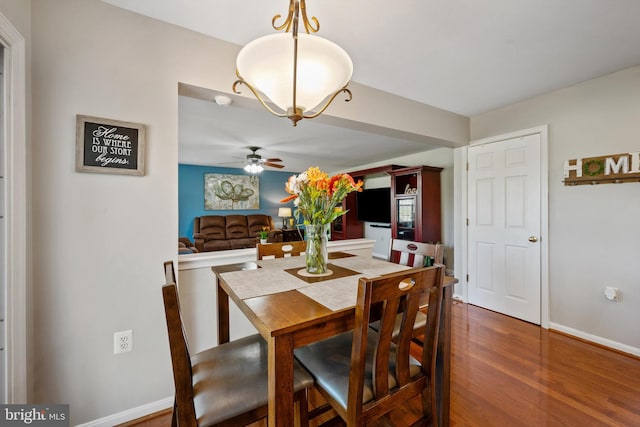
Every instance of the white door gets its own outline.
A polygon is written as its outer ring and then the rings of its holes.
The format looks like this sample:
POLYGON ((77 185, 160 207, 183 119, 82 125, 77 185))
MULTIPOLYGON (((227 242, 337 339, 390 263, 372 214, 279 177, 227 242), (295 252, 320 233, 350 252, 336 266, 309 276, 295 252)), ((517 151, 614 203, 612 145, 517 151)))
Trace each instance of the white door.
POLYGON ((468 299, 469 303, 540 325, 541 273, 541 251, 540 240, 541 220, 540 197, 541 192, 540 175, 540 134, 536 134, 468 147, 468 299))

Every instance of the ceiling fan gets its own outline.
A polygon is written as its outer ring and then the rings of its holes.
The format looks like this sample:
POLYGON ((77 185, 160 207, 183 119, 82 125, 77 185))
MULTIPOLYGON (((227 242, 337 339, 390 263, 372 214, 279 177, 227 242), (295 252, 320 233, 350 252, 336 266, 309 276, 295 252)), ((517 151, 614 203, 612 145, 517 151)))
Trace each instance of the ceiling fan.
POLYGON ((261 147, 251 146, 247 148, 252 152, 246 155, 245 162, 245 171, 255 174, 261 172, 263 169, 263 167, 271 167, 280 169, 285 166, 281 164, 282 160, 278 158, 269 158, 265 159, 260 155, 256 152, 261 149, 261 147))

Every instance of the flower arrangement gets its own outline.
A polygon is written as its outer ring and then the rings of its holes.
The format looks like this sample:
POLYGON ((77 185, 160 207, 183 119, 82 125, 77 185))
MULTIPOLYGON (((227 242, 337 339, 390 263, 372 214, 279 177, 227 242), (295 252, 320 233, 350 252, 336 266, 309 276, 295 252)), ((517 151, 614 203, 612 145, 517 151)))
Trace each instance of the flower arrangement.
POLYGON ((349 174, 338 174, 331 177, 316 167, 311 167, 300 174, 291 176, 285 185, 285 189, 290 195, 280 201, 284 203, 294 200, 295 216, 302 216, 306 227, 307 238, 306 261, 306 269, 309 274, 331 274, 327 269, 328 254, 326 248, 327 232, 329 224, 339 216, 344 215, 347 211, 338 206, 350 192, 362 191, 362 181, 355 182, 349 174))
POLYGON ((356 182, 349 174, 338 174, 331 177, 316 167, 311 167, 300 174, 291 176, 285 185, 285 189, 290 195, 280 201, 284 203, 294 200, 294 205, 296 209, 295 215, 303 217, 305 224, 320 225, 326 225, 347 212, 337 208, 348 194, 354 191, 362 191, 363 181, 356 182))

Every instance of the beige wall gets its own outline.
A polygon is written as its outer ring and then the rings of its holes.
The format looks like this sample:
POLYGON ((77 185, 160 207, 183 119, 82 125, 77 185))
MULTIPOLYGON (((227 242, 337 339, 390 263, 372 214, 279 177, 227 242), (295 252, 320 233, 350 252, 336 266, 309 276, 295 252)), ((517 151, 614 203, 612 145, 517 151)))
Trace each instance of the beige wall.
MULTIPOLYGON (((177 103, 178 81, 228 93, 234 80, 234 63, 238 47, 112 7, 97 0, 32 0, 33 80, 33 194, 33 349, 30 354, 33 365, 30 401, 70 403, 72 424, 87 422, 172 396, 172 381, 160 290, 162 261, 176 257, 177 215, 177 103), (82 114, 147 124, 146 176, 140 177, 78 173, 74 172, 75 114, 82 114), (134 352, 113 356, 113 332, 134 329, 134 352)), ((468 140, 468 119, 357 85, 348 118, 365 122, 382 114, 384 126, 405 130, 428 139, 446 140, 454 147, 468 140), (406 114, 418 114, 426 118, 420 123, 407 123, 406 114), (432 123, 433 133, 423 123, 432 123)))
POLYGON ((471 139, 474 140, 546 124, 549 126, 549 275, 551 327, 640 354, 640 310, 640 270, 637 265, 640 252, 640 229, 638 222, 640 211, 640 183, 591 185, 570 187, 563 185, 563 162, 568 159, 640 151, 640 66, 638 66, 471 118, 471 139), (602 294, 605 286, 618 287, 622 293, 622 301, 617 303, 607 301, 602 294))
POLYGON ((23 36, 28 40, 30 33, 30 12, 31 6, 30 1, 18 0, 0 0, 0 10, 2 13, 23 36))

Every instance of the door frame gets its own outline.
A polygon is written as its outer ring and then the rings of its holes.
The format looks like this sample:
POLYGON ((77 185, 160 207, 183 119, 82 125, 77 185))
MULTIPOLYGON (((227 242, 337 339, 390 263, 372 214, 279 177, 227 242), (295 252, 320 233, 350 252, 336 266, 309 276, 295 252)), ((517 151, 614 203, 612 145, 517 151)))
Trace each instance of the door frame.
POLYGON ((468 147, 493 143, 505 140, 536 134, 540 134, 540 241, 540 284, 541 288, 540 297, 540 312, 541 327, 549 329, 549 257, 548 214, 548 124, 536 127, 512 132, 471 141, 468 146, 458 148, 454 150, 454 194, 458 195, 454 198, 454 245, 456 249, 454 255, 455 276, 459 281, 455 288, 454 296, 464 302, 468 302, 468 238, 467 217, 468 205, 467 201, 468 193, 467 183, 468 147))
POLYGON ((15 404, 27 402, 27 291, 28 273, 27 210, 28 191, 26 146, 27 142, 26 121, 26 44, 24 38, 4 15, 0 12, 0 42, 5 50, 5 95, 3 100, 5 123, 4 135, 5 145, 5 221, 5 255, 6 310, 5 314, 6 334, 6 359, 4 368, 6 372, 5 383, 0 385, 5 389, 6 403, 15 404))

